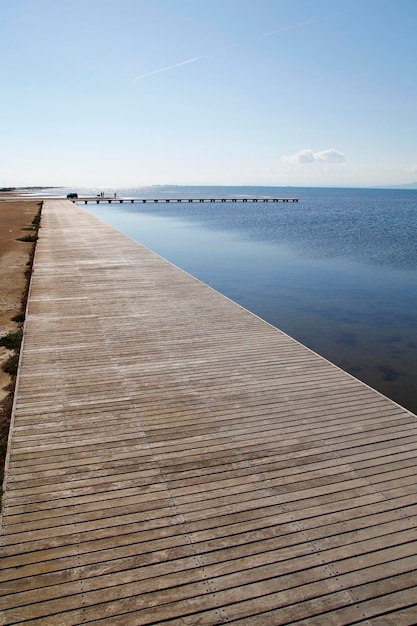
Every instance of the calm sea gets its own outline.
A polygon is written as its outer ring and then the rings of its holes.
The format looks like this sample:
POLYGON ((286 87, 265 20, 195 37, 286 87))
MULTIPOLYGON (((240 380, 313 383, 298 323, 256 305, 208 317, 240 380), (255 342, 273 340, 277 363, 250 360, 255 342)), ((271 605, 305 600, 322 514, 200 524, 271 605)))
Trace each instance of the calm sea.
MULTIPOLYGON (((197 187, 158 186, 116 190, 119 196, 154 198, 223 197, 299 197, 299 203, 227 203, 89 204, 89 211, 229 297, 407 408, 417 413, 417 191, 391 190, 245 187, 197 187)), ((94 194, 102 190, 77 190, 94 194)))

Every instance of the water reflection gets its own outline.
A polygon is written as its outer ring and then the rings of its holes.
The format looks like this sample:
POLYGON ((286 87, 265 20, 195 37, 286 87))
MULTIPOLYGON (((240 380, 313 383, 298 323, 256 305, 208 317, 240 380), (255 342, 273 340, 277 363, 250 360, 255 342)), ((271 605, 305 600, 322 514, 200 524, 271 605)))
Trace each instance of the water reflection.
MULTIPOLYGON (((330 253, 328 244, 322 255, 318 254, 319 244, 324 235, 312 239, 311 233, 304 237, 305 250, 295 237, 286 238, 281 234, 272 243, 271 236, 259 237, 256 228, 250 239, 246 228, 221 228, 215 213, 211 220, 201 218, 200 208, 189 217, 193 207, 175 208, 184 212, 185 216, 178 217, 164 207, 155 213, 132 207, 95 205, 87 207, 91 212, 191 274, 208 284, 398 402, 417 412, 417 399, 415 391, 417 331, 415 320, 417 286, 416 271, 404 271, 398 267, 414 262, 409 258, 405 264, 403 253, 395 255, 401 264, 375 263, 375 250, 371 245, 367 255, 367 263, 363 262, 364 252, 355 260, 330 253)), ((249 218, 248 209, 244 215, 237 205, 230 209, 244 217, 249 218)), ((223 218, 226 225, 232 218, 229 213, 223 218)))

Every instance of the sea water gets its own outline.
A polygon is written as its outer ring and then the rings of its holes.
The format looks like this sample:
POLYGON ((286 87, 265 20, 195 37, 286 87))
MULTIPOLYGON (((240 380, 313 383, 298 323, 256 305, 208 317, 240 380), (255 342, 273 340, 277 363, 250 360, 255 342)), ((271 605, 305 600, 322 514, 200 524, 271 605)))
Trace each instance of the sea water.
MULTIPOLYGON (((198 187, 156 186, 116 190, 119 197, 155 198, 264 197, 297 197, 299 203, 277 203, 180 203, 88 204, 87 210, 250 310, 355 376, 411 410, 417 413, 417 191, 386 189, 343 189, 240 187, 198 187)), ((95 195, 102 190, 78 190, 95 195)))

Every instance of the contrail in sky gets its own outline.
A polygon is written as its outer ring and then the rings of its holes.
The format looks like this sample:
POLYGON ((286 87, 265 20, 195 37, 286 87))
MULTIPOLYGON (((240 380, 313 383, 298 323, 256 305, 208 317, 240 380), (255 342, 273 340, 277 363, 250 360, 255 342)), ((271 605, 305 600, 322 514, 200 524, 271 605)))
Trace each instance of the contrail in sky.
POLYGON ((298 24, 286 26, 280 28, 269 32, 264 33, 259 37, 266 37, 274 35, 282 32, 299 28, 310 24, 315 23, 336 15, 336 13, 329 15, 302 22, 298 24))
MULTIPOLYGON (((193 63, 223 51, 239 47, 239 44, 236 44, 217 49, 205 54, 195 57, 186 60, 175 64, 154 70, 138 76, 132 79, 132 82, 136 82, 156 74, 165 72, 189 64, 193 63)), ((325 16, 306 21, 291 26, 285 26, 275 30, 258 35, 258 38, 268 37, 282 32, 299 28, 314 23, 318 22, 338 14, 341 11, 325 16)))
POLYGON ((155 74, 168 71, 175 68, 188 64, 195 62, 202 59, 209 55, 207 54, 188 59, 182 62, 178 63, 158 69, 141 75, 134 78, 133 81, 134 82, 138 81, 155 74))
POLYGON ((220 48, 199 56, 168 66, 154 70, 150 72, 140 75, 134 78, 132 82, 138 81, 155 74, 165 72, 178 67, 192 63, 226 50, 237 46, 225 46, 227 47, 220 48))

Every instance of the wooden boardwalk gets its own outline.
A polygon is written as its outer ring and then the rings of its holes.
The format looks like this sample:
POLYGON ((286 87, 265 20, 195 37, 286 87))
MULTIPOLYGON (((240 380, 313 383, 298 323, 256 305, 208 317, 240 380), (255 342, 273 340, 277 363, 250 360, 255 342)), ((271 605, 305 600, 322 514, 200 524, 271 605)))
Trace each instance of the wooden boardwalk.
POLYGON ((299 198, 277 198, 269 197, 265 198, 249 197, 231 198, 233 197, 222 198, 218 197, 206 198, 135 198, 99 196, 91 196, 87 197, 81 196, 71 200, 74 202, 83 203, 86 205, 90 202, 95 202, 98 204, 103 202, 112 203, 149 203, 236 203, 240 202, 247 203, 279 203, 277 202, 287 203, 291 202, 298 203, 299 198))
POLYGON ((417 622, 417 417, 374 391, 266 323, 68 201, 47 201, 44 205, 15 404, 5 488, 1 570, 1 624, 72 625, 86 624, 133 626, 145 624, 270 626, 282 624, 317 626, 347 625, 400 626, 417 622))

